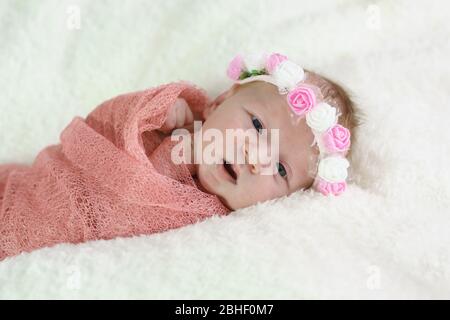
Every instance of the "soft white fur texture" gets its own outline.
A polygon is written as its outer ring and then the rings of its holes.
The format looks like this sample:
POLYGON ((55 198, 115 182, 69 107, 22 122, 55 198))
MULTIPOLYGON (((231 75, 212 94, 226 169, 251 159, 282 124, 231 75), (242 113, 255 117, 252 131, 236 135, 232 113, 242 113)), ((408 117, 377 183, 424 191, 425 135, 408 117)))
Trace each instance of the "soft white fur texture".
POLYGON ((354 145, 352 179, 348 192, 339 198, 326 198, 318 194, 297 194, 242 210, 224 218, 213 218, 198 224, 156 235, 74 245, 64 244, 0 261, 0 298, 289 298, 407 298, 450 298, 450 161, 450 87, 449 4, 444 1, 181 1, 0 1, 0 71, 0 163, 15 162, 31 163, 40 150, 50 144, 58 143, 59 134, 75 115, 84 116, 101 102, 115 95, 178 80, 189 80, 203 87, 214 97, 231 84, 224 74, 228 63, 237 52, 263 49, 283 53, 302 65, 332 78, 351 90, 367 119, 358 131, 358 140, 354 145), (79 8, 81 13, 80 29, 70 29, 66 24, 79 8))

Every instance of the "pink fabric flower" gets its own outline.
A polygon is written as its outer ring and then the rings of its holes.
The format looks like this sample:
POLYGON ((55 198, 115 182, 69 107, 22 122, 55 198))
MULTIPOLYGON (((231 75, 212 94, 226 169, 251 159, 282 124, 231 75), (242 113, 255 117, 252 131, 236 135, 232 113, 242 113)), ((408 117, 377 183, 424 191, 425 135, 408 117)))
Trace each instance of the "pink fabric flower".
POLYGON ((309 111, 315 106, 316 102, 316 97, 314 92, 311 87, 301 85, 297 87, 288 93, 287 98, 288 103, 293 111, 299 116, 303 115, 309 111))
POLYGON ((326 196, 330 194, 337 196, 343 193, 346 189, 347 185, 345 181, 341 182, 331 183, 319 178, 318 182, 316 186, 316 190, 326 196))
POLYGON ((275 53, 270 55, 266 62, 266 69, 269 74, 271 74, 275 69, 281 62, 286 60, 289 58, 288 57, 278 53, 275 53))
POLYGON ((350 146, 350 135, 351 137, 350 131, 346 128, 338 124, 336 124, 325 132, 323 139, 324 144, 328 152, 344 152, 348 150, 350 146))
POLYGON ((227 71, 227 76, 233 80, 238 80, 244 67, 244 63, 243 59, 241 55, 236 55, 233 59, 229 64, 227 71))

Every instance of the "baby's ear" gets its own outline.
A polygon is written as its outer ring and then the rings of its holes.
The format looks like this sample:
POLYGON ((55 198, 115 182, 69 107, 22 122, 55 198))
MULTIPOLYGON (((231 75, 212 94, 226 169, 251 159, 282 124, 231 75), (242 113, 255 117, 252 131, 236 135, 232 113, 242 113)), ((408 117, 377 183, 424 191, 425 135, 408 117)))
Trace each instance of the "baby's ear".
POLYGON ((239 86, 240 85, 235 83, 232 87, 215 98, 204 110, 202 114, 204 119, 207 119, 224 100, 231 96, 235 94, 239 86))

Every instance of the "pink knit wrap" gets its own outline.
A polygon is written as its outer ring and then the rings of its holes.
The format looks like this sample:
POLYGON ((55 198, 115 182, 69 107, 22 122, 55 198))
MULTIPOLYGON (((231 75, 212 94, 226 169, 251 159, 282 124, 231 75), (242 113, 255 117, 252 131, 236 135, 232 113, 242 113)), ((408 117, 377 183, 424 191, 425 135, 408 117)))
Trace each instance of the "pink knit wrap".
POLYGON ((185 165, 175 165, 170 159, 171 147, 179 142, 172 142, 169 137, 163 138, 156 129, 160 128, 165 120, 168 108, 180 97, 185 99, 194 112, 200 112, 209 102, 208 97, 204 91, 184 80, 141 91, 120 95, 101 104, 84 119, 76 116, 60 135, 60 144, 48 146, 40 152, 31 166, 15 164, 0 165, 0 259, 27 251, 64 242, 77 243, 98 239, 106 239, 156 233, 194 223, 215 215, 226 215, 231 211, 222 204, 217 196, 201 191, 185 165))

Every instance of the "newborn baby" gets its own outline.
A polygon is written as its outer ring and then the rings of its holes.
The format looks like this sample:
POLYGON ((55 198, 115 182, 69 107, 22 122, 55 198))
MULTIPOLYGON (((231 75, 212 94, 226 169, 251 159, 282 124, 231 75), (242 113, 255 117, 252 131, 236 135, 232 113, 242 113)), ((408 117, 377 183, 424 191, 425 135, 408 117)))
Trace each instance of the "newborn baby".
MULTIPOLYGON (((239 164, 236 158, 226 159, 225 141, 219 151, 219 162, 214 164, 195 163, 193 156, 199 152, 193 147, 200 144, 192 144, 191 157, 184 162, 194 164, 191 168, 191 173, 198 178, 200 184, 206 192, 217 195, 226 206, 233 210, 246 207, 267 200, 282 197, 298 190, 307 190, 313 185, 317 173, 318 159, 320 153, 319 144, 313 144, 315 137, 312 130, 308 125, 305 117, 298 117, 292 112, 285 95, 280 94, 276 85, 269 82, 265 78, 257 76, 234 84, 231 88, 217 97, 202 113, 202 128, 203 134, 210 129, 219 130, 226 141, 226 130, 247 130, 252 129, 258 132, 264 129, 279 129, 278 143, 279 147, 279 161, 272 164, 276 167, 272 174, 261 174, 261 162, 248 163, 249 148, 258 148, 255 144, 244 143, 241 147, 236 147, 237 155, 242 151, 245 164, 239 164)), ((335 151, 348 157, 350 144, 350 134, 357 125, 358 120, 353 103, 343 89, 335 83, 312 72, 307 71, 303 83, 319 90, 314 94, 320 94, 322 101, 334 106, 340 116, 338 122, 342 126, 330 144, 340 144, 341 149, 335 151)), ((176 104, 169 110, 169 117, 162 131, 170 131, 176 128, 184 127, 194 121, 194 116, 184 99, 178 99, 176 104)), ((330 186, 317 184, 317 189, 324 194, 332 193, 336 195, 345 191, 345 183, 334 190, 327 190, 330 186)), ((338 179, 345 180, 347 167, 344 161, 343 166, 337 168, 338 179)), ((326 110, 316 116, 320 119, 336 121, 333 113, 329 118, 326 110)), ((208 143, 203 142, 201 152, 205 152, 208 143)), ((279 63, 285 56, 274 55, 279 63)))
POLYGON ((124 94, 106 101, 93 110, 86 118, 75 117, 60 135, 60 144, 48 146, 40 152, 31 166, 16 164, 0 164, 0 260, 24 252, 65 242, 78 243, 94 240, 156 233, 198 222, 214 215, 226 215, 234 210, 310 188, 326 195, 338 195, 345 191, 350 147, 350 136, 358 121, 353 105, 343 89, 331 81, 312 72, 305 71, 282 55, 274 53, 245 57, 239 55, 231 61, 227 74, 235 83, 211 102, 203 90, 186 82, 172 83, 141 91, 124 94), (269 151, 270 158, 255 157, 262 150, 269 151), (237 142, 227 136, 230 130, 236 134, 237 142), (230 154, 230 145, 236 150, 230 154), (217 144, 217 138, 224 138, 217 144))

